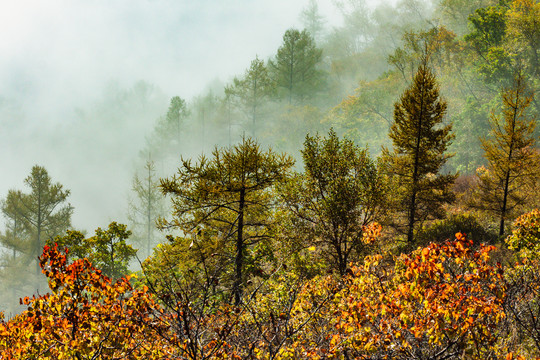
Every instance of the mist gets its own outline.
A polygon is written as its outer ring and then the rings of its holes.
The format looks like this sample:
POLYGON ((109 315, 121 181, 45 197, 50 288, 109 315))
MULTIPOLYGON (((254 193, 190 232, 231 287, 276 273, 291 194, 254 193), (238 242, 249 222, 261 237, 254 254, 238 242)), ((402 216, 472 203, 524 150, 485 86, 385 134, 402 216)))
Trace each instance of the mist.
MULTIPOLYGON (((3 198, 12 187, 25 191, 23 182, 34 164, 45 166, 54 181, 71 190, 70 202, 75 208, 72 226, 90 231, 113 220, 125 221, 126 200, 134 170, 134 162, 157 118, 166 112, 168 99, 176 95, 189 99, 202 91, 212 80, 228 81, 233 76, 242 72, 255 56, 266 58, 276 51, 285 29, 299 25, 298 15, 308 1, 256 1, 239 0, 230 2, 204 1, 141 0, 137 1, 57 1, 45 2, 24 0, 0 4, 0 31, 4 34, 0 49, 0 149, 2 153, 0 191, 3 198)), ((319 4, 321 11, 337 20, 336 11, 330 0, 319 4)))

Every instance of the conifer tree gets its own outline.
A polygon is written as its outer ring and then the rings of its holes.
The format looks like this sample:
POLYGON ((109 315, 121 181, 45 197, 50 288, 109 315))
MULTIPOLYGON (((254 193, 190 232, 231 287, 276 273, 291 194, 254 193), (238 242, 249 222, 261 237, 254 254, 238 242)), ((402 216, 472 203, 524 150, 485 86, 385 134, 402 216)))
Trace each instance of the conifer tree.
POLYGON ((404 93, 394 107, 394 122, 391 127, 389 135, 393 143, 393 153, 383 147, 383 153, 389 176, 396 186, 396 209, 405 216, 405 225, 398 221, 395 225, 398 230, 405 230, 409 245, 413 242, 415 224, 431 218, 439 218, 444 215, 442 205, 453 201, 454 197, 450 189, 457 175, 452 174, 439 174, 442 168, 450 156, 445 152, 453 137, 451 130, 452 126, 443 124, 447 106, 446 102, 440 98, 439 91, 435 76, 429 68, 425 59, 419 67, 411 85, 404 93))
POLYGON ((159 180, 156 179, 154 161, 147 161, 144 168, 146 174, 142 178, 137 174, 133 177, 132 189, 135 197, 130 201, 129 205, 128 218, 134 234, 133 238, 141 245, 145 247, 145 257, 149 256, 152 248, 156 243, 154 234, 157 229, 156 226, 158 218, 164 214, 165 210, 164 198, 159 189, 159 180))
POLYGON ((238 100, 241 110, 244 112, 251 123, 251 133, 255 137, 256 128, 263 113, 263 107, 269 96, 274 91, 274 84, 269 75, 267 69, 262 60, 257 58, 251 62, 250 68, 246 72, 242 79, 235 78, 233 82, 232 93, 238 100))
POLYGON ((285 91, 284 95, 288 100, 289 105, 293 103, 293 98, 301 102, 307 97, 315 92, 320 87, 322 79, 322 72, 316 68, 322 58, 322 50, 317 48, 311 35, 305 30, 301 31, 294 29, 288 29, 283 36, 283 45, 279 48, 275 59, 269 62, 277 87, 285 91))
POLYGON ((194 242, 206 242, 202 247, 205 251, 216 251, 209 256, 222 258, 228 268, 221 280, 226 283, 231 282, 230 287, 235 304, 240 304, 247 275, 246 270, 249 264, 253 268, 254 263, 248 263, 254 256, 254 247, 269 239, 269 216, 268 211, 271 206, 271 199, 268 193, 275 183, 283 179, 294 162, 290 157, 276 154, 270 150, 266 152, 261 151, 259 145, 250 139, 243 139, 242 143, 230 148, 215 149, 210 159, 203 156, 195 165, 189 160, 184 160, 175 177, 160 180, 163 194, 171 195, 173 210, 173 219, 169 221, 161 220, 162 228, 180 229, 186 235, 193 234, 191 246, 200 247, 194 242))
POLYGON ((36 283, 38 287, 41 270, 37 259, 41 252, 46 240, 50 239, 66 230, 70 225, 73 209, 71 205, 66 203, 70 190, 64 190, 62 185, 58 183, 54 184, 45 168, 36 165, 32 169, 31 174, 25 179, 25 183, 32 191, 28 194, 15 190, 10 190, 5 200, 2 204, 2 211, 6 217, 12 220, 17 229, 18 238, 22 240, 20 244, 13 244, 12 248, 24 253, 27 258, 26 264, 35 260, 36 283))
POLYGON ((512 213, 514 209, 525 202, 528 194, 520 190, 528 179, 538 176, 537 171, 540 159, 540 155, 534 147, 535 143, 534 131, 535 127, 535 118, 527 115, 527 111, 532 101, 532 96, 527 88, 522 74, 517 74, 512 87, 503 91, 502 96, 503 105, 502 118, 492 113, 490 122, 491 128, 490 138, 480 138, 485 157, 488 163, 487 168, 479 168, 478 175, 480 180, 479 187, 479 207, 491 213, 499 218, 499 236, 504 235, 505 221, 512 213))

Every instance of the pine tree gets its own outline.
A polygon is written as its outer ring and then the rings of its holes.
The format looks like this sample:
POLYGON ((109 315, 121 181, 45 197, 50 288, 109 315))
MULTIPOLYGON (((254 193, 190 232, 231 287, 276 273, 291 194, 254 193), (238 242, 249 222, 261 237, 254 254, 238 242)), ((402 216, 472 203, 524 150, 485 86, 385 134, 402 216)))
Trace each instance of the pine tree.
POLYGON ((283 89, 288 100, 290 106, 294 99, 300 102, 314 93, 321 86, 322 76, 320 71, 317 67, 322 58, 322 50, 317 48, 311 35, 305 30, 301 32, 295 29, 288 29, 283 36, 283 45, 279 48, 275 59, 270 61, 270 65, 277 87, 283 89))
POLYGON ((267 69, 262 60, 257 58, 251 62, 250 68, 246 72, 242 79, 235 78, 233 82, 232 92, 238 100, 241 110, 244 112, 251 123, 251 133, 255 138, 256 128, 263 113, 263 107, 274 89, 274 83, 270 78, 267 69))
MULTIPOLYGON (((393 154, 383 147, 383 155, 386 159, 387 171, 391 178, 396 184, 398 190, 395 197, 397 210, 405 216, 406 223, 404 227, 409 245, 413 241, 415 225, 430 218, 439 218, 443 216, 442 204, 453 202, 454 197, 449 188, 457 176, 452 174, 441 175, 439 173, 450 156, 445 153, 453 137, 451 133, 451 125, 442 125, 447 107, 446 102, 440 99, 439 90, 435 77, 424 61, 419 67, 412 84, 403 94, 400 100, 394 107, 394 122, 390 129, 389 136, 393 142, 393 154)), ((396 223, 398 230, 403 228, 402 224, 396 223)))
POLYGON ((19 222, 17 229, 23 228, 25 235, 20 245, 16 245, 18 251, 24 252, 29 262, 35 260, 36 286, 39 286, 39 277, 41 270, 37 259, 41 252, 46 240, 52 238, 66 230, 70 226, 73 207, 65 202, 71 191, 65 190, 60 183, 53 184, 45 168, 36 165, 32 168, 31 175, 25 179, 25 183, 32 191, 28 194, 14 190, 9 191, 6 199, 2 205, 2 211, 4 215, 13 221, 19 222))
POLYGON ((145 247, 145 257, 150 255, 152 248, 156 245, 155 236, 156 226, 158 218, 164 215, 165 209, 164 198, 159 189, 159 182, 155 174, 155 167, 153 161, 147 161, 144 168, 146 173, 142 179, 137 175, 134 176, 132 187, 133 192, 135 196, 130 202, 128 216, 134 234, 133 238, 141 245, 145 247))
POLYGON ((301 11, 300 18, 305 28, 313 37, 316 41, 320 40, 321 34, 324 30, 325 22, 324 18, 320 15, 317 0, 310 0, 308 5, 301 11))
POLYGON ((518 74, 514 80, 513 86, 502 93, 503 109, 502 118, 492 113, 490 122, 491 128, 490 138, 480 138, 485 157, 488 162, 487 168, 479 168, 478 175, 480 180, 479 187, 479 201, 478 206, 499 218, 499 236, 504 235, 505 221, 517 207, 525 203, 528 194, 520 190, 528 179, 538 176, 537 172, 540 156, 534 148, 535 142, 534 132, 535 126, 535 118, 527 115, 527 111, 532 101, 532 96, 527 88, 522 74, 518 74))
POLYGON ((203 156, 198 163, 194 164, 189 160, 184 160, 175 177, 161 180, 161 187, 164 194, 171 195, 173 210, 173 219, 169 221, 161 220, 162 228, 180 229, 186 235, 193 234, 191 247, 196 242, 204 242, 203 251, 217 251, 209 256, 220 256, 229 268, 220 279, 224 282, 231 281, 230 288, 236 304, 241 302, 244 285, 247 280, 247 267, 255 265, 249 260, 256 258, 256 246, 269 239, 269 220, 268 211, 271 206, 271 199, 268 193, 275 183, 283 179, 293 162, 289 156, 275 154, 271 151, 262 152, 258 144, 249 139, 244 139, 241 143, 231 148, 214 149, 211 160, 203 156))

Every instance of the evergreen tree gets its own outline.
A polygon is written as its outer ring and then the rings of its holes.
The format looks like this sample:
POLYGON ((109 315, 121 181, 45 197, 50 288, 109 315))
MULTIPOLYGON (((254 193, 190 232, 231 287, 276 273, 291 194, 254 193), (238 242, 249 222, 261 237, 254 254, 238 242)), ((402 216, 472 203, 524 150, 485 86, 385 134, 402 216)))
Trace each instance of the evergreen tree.
POLYGON ((272 70, 274 80, 277 86, 285 91, 284 95, 287 99, 290 106, 294 99, 302 103, 306 97, 312 96, 320 87, 322 82, 322 72, 317 68, 322 58, 322 50, 317 48, 311 35, 305 29, 301 32, 295 29, 288 29, 283 36, 283 45, 279 48, 275 59, 270 61, 270 66, 272 70))
POLYGON ((490 122, 491 128, 491 138, 480 138, 485 157, 488 162, 487 168, 480 168, 478 173, 480 181, 479 186, 479 207, 498 217, 500 222, 499 229, 499 236, 504 235, 505 220, 510 217, 517 207, 524 204, 529 195, 520 190, 528 180, 539 175, 536 173, 540 159, 539 153, 534 149, 535 141, 534 133, 535 125, 535 119, 527 114, 528 109, 532 101, 532 97, 526 86, 524 77, 520 74, 515 78, 513 86, 502 93, 503 109, 502 118, 492 113, 490 122))
POLYGON ((274 89, 273 81, 271 80, 266 67, 263 61, 257 58, 251 62, 250 68, 246 72, 243 79, 234 78, 232 92, 237 98, 241 108, 251 123, 251 133, 255 138, 257 124, 263 114, 263 108, 274 89))
POLYGON ((18 203, 21 196, 21 191, 10 191, 6 199, 2 201, 1 205, 3 214, 6 220, 6 229, 4 234, 0 234, 0 243, 6 248, 12 250, 12 259, 14 259, 21 253, 27 253, 29 249, 30 243, 27 230, 24 225, 23 218, 17 210, 21 206, 18 203))
POLYGON ((159 217, 164 215, 165 206, 163 197, 159 189, 159 182, 155 175, 155 167, 153 161, 147 161, 144 168, 146 173, 142 179, 137 175, 134 176, 132 187, 135 198, 130 202, 129 206, 128 217, 134 232, 134 240, 145 247, 145 257, 150 256, 152 247, 156 245, 155 235, 157 221, 159 217))
POLYGON ((325 22, 323 17, 320 14, 318 5, 316 0, 310 0, 308 6, 304 8, 300 15, 300 19, 303 23, 304 27, 313 37, 317 41, 319 40, 324 29, 325 22))
POLYGON ((185 100, 184 100, 177 96, 176 96, 171 99, 169 108, 165 118, 168 130, 170 131, 174 129, 173 133, 175 133, 177 141, 180 141, 180 137, 182 122, 189 114, 186 104, 185 100))
POLYGON ((244 139, 241 143, 231 148, 214 149, 211 160, 201 156, 199 163, 194 164, 189 160, 182 160, 182 166, 173 178, 161 180, 162 193, 172 195, 173 214, 174 218, 170 221, 161 221, 162 228, 176 228, 182 230, 185 235, 193 234, 191 247, 196 242, 205 242, 204 251, 217 251, 207 256, 221 256, 224 262, 229 264, 228 273, 223 274, 222 282, 232 281, 231 290, 236 305, 240 303, 247 276, 247 267, 253 268, 257 250, 255 246, 270 238, 268 229, 269 221, 268 212, 271 202, 268 192, 274 184, 284 178, 288 170, 293 164, 293 159, 283 155, 277 155, 271 151, 262 152, 257 144, 249 139, 244 139))
POLYGON ((185 100, 177 96, 173 96, 170 101, 169 107, 165 116, 161 116, 157 121, 152 135, 147 140, 147 144, 146 148, 143 152, 147 155, 152 154, 162 161, 170 155, 177 156, 177 154, 181 144, 181 135, 184 130, 183 128, 185 120, 189 116, 190 112, 186 104, 185 100))
MULTIPOLYGON (((446 102, 440 99, 438 86, 434 75, 424 62, 419 67, 412 84, 403 94, 400 100, 394 107, 394 122, 391 127, 389 135, 393 143, 393 153, 383 147, 383 155, 386 159, 387 171, 397 187, 395 197, 397 210, 406 216, 405 230, 408 243, 412 243, 416 224, 430 218, 439 218, 443 216, 442 205, 453 201, 455 195, 449 190, 457 175, 451 174, 442 175, 438 174, 450 156, 445 153, 452 139, 451 130, 451 125, 442 125, 447 106, 446 102)), ((402 228, 402 224, 396 223, 398 230, 402 228)))
POLYGON ((19 234, 23 233, 25 237, 16 237, 22 240, 20 244, 13 244, 12 248, 25 254, 28 262, 35 261, 36 286, 39 286, 39 277, 41 270, 37 259, 41 252, 46 240, 50 239, 66 230, 70 226, 73 209, 71 205, 66 203, 70 190, 64 190, 60 183, 53 184, 45 168, 36 165, 32 169, 31 174, 25 179, 25 183, 32 191, 28 194, 14 190, 9 191, 6 199, 2 204, 2 213, 13 222, 14 229, 19 234))

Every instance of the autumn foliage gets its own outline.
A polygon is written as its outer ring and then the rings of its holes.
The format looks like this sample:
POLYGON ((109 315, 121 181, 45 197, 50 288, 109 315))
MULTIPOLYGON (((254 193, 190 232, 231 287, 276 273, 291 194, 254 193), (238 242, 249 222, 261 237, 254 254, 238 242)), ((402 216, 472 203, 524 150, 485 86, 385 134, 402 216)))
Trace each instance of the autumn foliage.
POLYGON ((129 282, 129 278, 123 278, 114 283, 91 265, 87 259, 80 259, 68 264, 65 254, 54 247, 45 246, 40 262, 43 273, 47 276, 51 293, 20 299, 27 307, 26 311, 7 322, 0 324, 0 343, 1 359, 155 359, 168 357, 166 344, 156 334, 167 329, 167 324, 160 315, 160 308, 152 299, 146 288, 134 290, 129 282))
MULTIPOLYGON (((45 248, 39 262, 49 282, 50 293, 20 300, 28 307, 23 313, 0 324, 0 359, 329 359, 526 359, 536 352, 535 345, 540 329, 528 314, 538 310, 539 291, 536 259, 528 260, 509 270, 491 259, 495 246, 474 245, 465 234, 457 233, 454 240, 428 246, 394 258, 377 255, 367 256, 362 263, 352 264, 344 278, 331 274, 306 280, 278 268, 268 280, 260 281, 240 305, 221 304, 196 316, 199 305, 182 296, 182 290, 168 296, 175 301, 165 301, 163 290, 156 298, 145 285, 135 289, 126 277, 113 282, 83 258, 70 263, 57 246, 45 248), (511 334, 522 337, 519 343, 511 334)), ((380 233, 380 225, 367 230, 370 243, 376 241, 380 233)), ((535 223, 524 218, 518 230, 535 223)))

